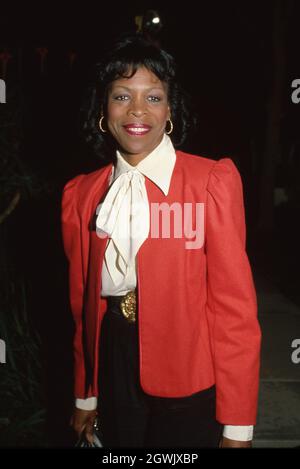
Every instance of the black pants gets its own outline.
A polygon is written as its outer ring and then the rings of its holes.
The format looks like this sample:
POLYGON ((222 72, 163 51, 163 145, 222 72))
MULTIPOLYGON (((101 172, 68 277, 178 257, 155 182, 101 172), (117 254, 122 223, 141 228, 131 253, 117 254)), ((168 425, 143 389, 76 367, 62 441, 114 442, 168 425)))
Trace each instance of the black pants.
POLYGON ((139 375, 138 322, 129 323, 116 307, 108 307, 103 319, 100 339, 101 347, 99 377, 99 420, 103 435, 103 443, 105 447, 152 447, 156 448, 189 447, 217 447, 221 436, 222 427, 215 419, 215 387, 210 388, 187 397, 177 398, 168 398, 151 396, 145 393, 140 386, 139 375))

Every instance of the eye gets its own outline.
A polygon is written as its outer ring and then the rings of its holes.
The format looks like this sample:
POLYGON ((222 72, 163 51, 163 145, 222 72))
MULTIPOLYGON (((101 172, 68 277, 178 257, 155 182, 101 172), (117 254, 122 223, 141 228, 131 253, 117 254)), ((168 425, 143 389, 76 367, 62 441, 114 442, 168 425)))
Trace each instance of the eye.
POLYGON ((148 100, 151 102, 157 102, 161 101, 161 98, 158 96, 154 96, 150 95, 152 96, 148 96, 148 100))
POLYGON ((114 96, 113 99, 119 101, 124 101, 129 99, 129 96, 125 95, 116 95, 118 96, 114 96))

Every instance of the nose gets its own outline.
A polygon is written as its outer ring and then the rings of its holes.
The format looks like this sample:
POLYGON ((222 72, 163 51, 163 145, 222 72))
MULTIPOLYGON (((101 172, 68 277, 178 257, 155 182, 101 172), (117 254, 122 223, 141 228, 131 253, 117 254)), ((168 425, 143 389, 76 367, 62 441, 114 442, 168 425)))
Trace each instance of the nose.
POLYGON ((137 99, 132 99, 131 104, 128 110, 129 115, 132 115, 136 117, 140 117, 146 114, 146 105, 143 99, 135 98, 137 99))

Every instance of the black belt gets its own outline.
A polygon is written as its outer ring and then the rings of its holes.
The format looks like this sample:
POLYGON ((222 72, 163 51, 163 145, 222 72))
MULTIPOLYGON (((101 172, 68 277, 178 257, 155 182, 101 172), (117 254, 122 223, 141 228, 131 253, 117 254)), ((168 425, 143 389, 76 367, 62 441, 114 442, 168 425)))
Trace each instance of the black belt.
POLYGON ((136 294, 136 290, 132 290, 134 291, 129 291, 126 295, 114 296, 110 296, 106 297, 108 306, 109 309, 120 311, 126 319, 130 322, 135 322, 136 320, 137 303, 136 294))

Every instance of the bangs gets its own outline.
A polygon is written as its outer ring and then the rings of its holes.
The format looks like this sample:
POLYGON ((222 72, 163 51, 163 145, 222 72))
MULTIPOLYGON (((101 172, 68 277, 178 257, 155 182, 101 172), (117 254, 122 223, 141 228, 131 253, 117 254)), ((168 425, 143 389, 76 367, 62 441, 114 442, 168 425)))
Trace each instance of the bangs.
POLYGON ((145 60, 144 62, 140 62, 136 63, 135 62, 129 63, 124 63, 118 62, 112 65, 111 70, 109 70, 107 76, 108 82, 111 82, 117 79, 122 78, 130 78, 134 76, 138 69, 142 68, 146 68, 147 70, 151 72, 158 77, 160 81, 168 82, 170 78, 168 74, 166 74, 164 69, 157 64, 145 60))
POLYGON ((112 55, 107 59, 105 61, 106 65, 102 70, 102 75, 100 78, 104 86, 119 78, 131 78, 139 68, 144 67, 158 77, 160 81, 169 82, 175 75, 175 67, 173 59, 169 54, 153 45, 148 43, 145 40, 141 39, 134 43, 130 42, 127 44, 122 43, 122 47, 116 49, 112 55))

